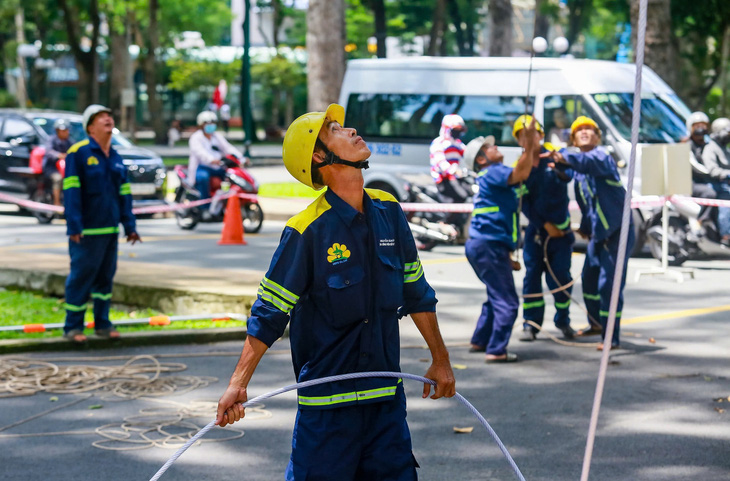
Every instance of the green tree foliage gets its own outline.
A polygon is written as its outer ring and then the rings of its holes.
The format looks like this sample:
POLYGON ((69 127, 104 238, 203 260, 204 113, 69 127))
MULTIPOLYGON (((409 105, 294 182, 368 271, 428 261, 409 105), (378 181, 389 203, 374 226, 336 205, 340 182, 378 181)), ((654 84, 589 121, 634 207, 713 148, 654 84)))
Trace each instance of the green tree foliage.
POLYGON ((168 87, 183 93, 197 90, 203 87, 209 87, 217 85, 222 78, 230 85, 236 82, 241 69, 241 60, 238 59, 230 63, 226 63, 215 61, 203 61, 186 59, 181 57, 177 57, 166 61, 170 71, 168 87))

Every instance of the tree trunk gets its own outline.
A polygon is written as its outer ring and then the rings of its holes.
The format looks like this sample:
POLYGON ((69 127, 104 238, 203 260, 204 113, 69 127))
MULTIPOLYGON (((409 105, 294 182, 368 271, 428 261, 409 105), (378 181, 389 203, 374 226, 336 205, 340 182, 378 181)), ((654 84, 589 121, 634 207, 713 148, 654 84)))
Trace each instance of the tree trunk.
POLYGON ((345 55, 344 0, 310 0, 307 12, 307 24, 306 45, 308 53, 307 67, 308 75, 308 110, 313 111, 324 111, 329 104, 338 101, 345 70, 345 55))
POLYGON ((448 0, 449 14, 453 24, 455 31, 456 42, 460 56, 472 56, 473 52, 469 51, 468 44, 468 40, 466 37, 467 33, 463 27, 462 29, 462 23, 463 23, 457 0, 448 0))
POLYGON ((513 32, 512 21, 513 14, 511 0, 489 0, 489 56, 511 56, 513 48, 512 43, 513 32))
MULTIPOLYGON (((569 43, 569 50, 574 45, 579 35, 588 23, 594 9, 593 0, 569 0, 568 3, 569 17, 566 37, 569 43)), ((629 0, 633 2, 635 0, 629 0)))
POLYGON ((286 93, 285 117, 284 121, 284 125, 289 125, 293 122, 294 118, 294 91, 289 89, 286 93))
POLYGON ((57 0, 64 13, 64 18, 69 46, 74 56, 78 75, 78 88, 77 105, 79 110, 83 111, 88 105, 99 101, 98 74, 98 57, 95 52, 98 46, 100 25, 101 21, 98 0, 91 0, 89 8, 92 30, 90 47, 88 51, 84 51, 80 44, 82 35, 81 24, 75 11, 71 9, 67 0, 57 0))
POLYGON ((435 56, 444 53, 444 37, 446 25, 445 21, 446 7, 447 0, 436 0, 436 5, 432 19, 432 23, 427 54, 430 56, 435 56))
POLYGON ((277 127, 280 125, 280 115, 281 93, 279 90, 275 89, 272 92, 271 118, 271 125, 277 127))
POLYGON ((377 42, 377 58, 386 58, 387 54, 386 47, 387 30, 385 5, 383 0, 371 0, 370 3, 374 16, 375 37, 377 42))
POLYGON ((166 128, 163 112, 163 105, 162 100, 157 92, 157 61, 156 54, 159 48, 159 36, 158 19, 159 7, 158 0, 149 0, 149 28, 147 34, 147 53, 144 60, 145 78, 145 82, 147 86, 148 106, 151 124, 155 135, 155 143, 160 144, 165 144, 166 128))
MULTIPOLYGON (((647 21, 645 40, 645 64, 651 68, 666 82, 673 88, 677 88, 679 68, 677 64, 678 52, 676 45, 676 39, 671 28, 671 21, 670 0, 648 0, 647 21)), ((639 0, 631 0, 632 43, 636 51, 638 27, 639 0)))
POLYGON ((547 39, 549 31, 549 18, 544 12, 545 5, 548 3, 547 0, 535 0, 535 12, 534 29, 534 33, 533 37, 537 37, 539 36, 547 39))
MULTIPOLYGON (((110 53, 111 67, 109 71, 109 76, 110 80, 109 87, 109 106, 116 115, 120 117, 122 110, 121 100, 122 92, 127 86, 127 70, 129 67, 130 59, 127 42, 127 37, 125 32, 110 28, 110 53)), ((110 26, 114 22, 109 22, 110 26)))

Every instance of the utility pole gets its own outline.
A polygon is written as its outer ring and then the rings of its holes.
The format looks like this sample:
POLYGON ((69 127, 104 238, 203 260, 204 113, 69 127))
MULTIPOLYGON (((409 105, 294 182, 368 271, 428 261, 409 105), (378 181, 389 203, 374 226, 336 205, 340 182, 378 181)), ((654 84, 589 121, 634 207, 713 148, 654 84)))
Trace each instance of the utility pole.
MULTIPOLYGON (((17 97, 20 108, 27 108, 27 89, 25 79, 26 65, 25 58, 19 51, 16 53, 18 66, 20 73, 17 84, 17 97)), ((19 47, 26 43, 24 32, 24 10, 19 6, 15 14, 16 40, 19 47)))
POLYGON ((244 0, 244 11, 245 17, 243 23, 243 52, 241 78, 241 108, 243 127, 245 136, 244 147, 246 156, 250 157, 249 149, 252 142, 255 138, 255 134, 253 130, 253 122, 251 108, 251 90, 250 59, 250 22, 251 4, 250 0, 244 0))

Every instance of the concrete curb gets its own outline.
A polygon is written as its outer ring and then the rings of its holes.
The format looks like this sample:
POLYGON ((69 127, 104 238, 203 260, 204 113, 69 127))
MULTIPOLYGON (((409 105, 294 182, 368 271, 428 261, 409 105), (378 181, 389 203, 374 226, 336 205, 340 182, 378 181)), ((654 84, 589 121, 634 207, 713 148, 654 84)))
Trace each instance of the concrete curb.
POLYGON ((89 335, 87 344, 82 347, 73 345, 61 336, 52 338, 14 339, 0 341, 0 355, 30 352, 43 352, 96 349, 125 348, 144 346, 186 344, 194 343, 199 344, 226 341, 241 341, 241 347, 246 337, 246 329, 242 327, 222 328, 169 330, 123 333, 121 340, 112 342, 106 339, 99 338, 93 335, 89 335))

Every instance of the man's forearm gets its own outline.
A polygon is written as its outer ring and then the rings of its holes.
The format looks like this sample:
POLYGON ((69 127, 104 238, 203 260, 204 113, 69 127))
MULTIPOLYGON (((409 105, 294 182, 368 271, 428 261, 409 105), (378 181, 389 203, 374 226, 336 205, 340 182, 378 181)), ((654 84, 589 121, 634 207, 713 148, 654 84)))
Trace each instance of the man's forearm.
POLYGON ((442 338, 438 325, 437 317, 435 312, 423 312, 419 313, 412 313, 411 316, 413 320, 428 346, 434 362, 449 361, 449 355, 442 338))
POLYGON ((231 377, 229 384, 245 388, 248 384, 258 364, 268 348, 267 344, 252 336, 247 336, 242 352, 234 372, 231 377))

